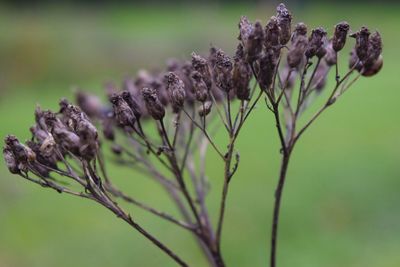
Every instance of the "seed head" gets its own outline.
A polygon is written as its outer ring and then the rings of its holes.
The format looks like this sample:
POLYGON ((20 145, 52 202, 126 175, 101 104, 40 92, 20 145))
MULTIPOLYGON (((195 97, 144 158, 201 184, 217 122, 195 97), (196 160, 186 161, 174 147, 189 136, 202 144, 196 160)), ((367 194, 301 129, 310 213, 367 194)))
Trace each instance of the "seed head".
POLYGON ((305 52, 305 54, 307 58, 311 58, 317 55, 317 52, 319 56, 322 54, 321 51, 319 51, 324 44, 324 38, 326 35, 326 31, 322 28, 320 27, 313 30, 309 39, 308 46, 305 52))
POLYGON ((208 90, 211 88, 212 84, 212 80, 211 73, 209 68, 208 63, 206 59, 200 56, 193 52, 192 55, 192 67, 202 75, 203 79, 207 86, 208 90))
POLYGON ((165 111, 164 107, 160 101, 158 97, 157 93, 154 89, 146 87, 142 89, 142 96, 149 114, 156 120, 162 120, 165 115, 165 111))
POLYGON ((182 108, 183 107, 186 95, 183 82, 175 73, 171 72, 169 72, 169 73, 165 75, 167 90, 169 94, 173 110, 177 114, 182 108))
POLYGON ((268 50, 272 48, 276 48, 280 43, 279 44, 280 30, 277 19, 274 15, 268 22, 265 28, 265 38, 264 43, 266 50, 268 50))
POLYGON ((18 166, 18 162, 12 150, 9 146, 6 145, 3 149, 3 157, 5 161, 6 165, 8 169, 11 173, 16 174, 20 173, 20 170, 18 166))
POLYGON ((238 99, 243 100, 249 100, 250 90, 249 85, 252 75, 252 71, 250 65, 245 61, 243 47, 240 43, 237 48, 236 55, 234 59, 234 65, 232 78, 233 80, 233 85, 235 93, 238 99))
POLYGON ((301 22, 297 23, 294 30, 291 38, 291 42, 292 44, 295 43, 295 42, 299 36, 307 36, 307 28, 306 24, 305 24, 301 22))
POLYGON ((277 61, 275 57, 272 53, 266 53, 260 60, 259 79, 260 85, 262 89, 267 91, 269 90, 272 83, 277 61))
POLYGON ((278 25, 280 29, 280 44, 282 45, 286 45, 290 39, 291 35, 291 27, 292 15, 283 3, 282 3, 278 5, 277 10, 277 17, 278 25))
POLYGON ((347 35, 350 27, 348 23, 346 22, 339 22, 335 27, 334 34, 332 40, 332 44, 333 50, 337 52, 341 50, 344 46, 346 42, 347 35))
POLYGON ((195 96, 197 101, 202 102, 206 101, 208 97, 208 92, 207 87, 200 73, 196 71, 193 71, 191 77, 193 85, 195 92, 195 96))
POLYGON ((362 27, 359 31, 351 35, 352 38, 353 36, 356 40, 356 43, 355 48, 358 58, 363 62, 368 58, 369 40, 370 32, 367 27, 362 27))
POLYGON ((136 118, 132 110, 121 94, 113 94, 109 99, 113 106, 113 109, 114 115, 118 124, 123 127, 134 127, 135 121, 136 123, 136 118))
POLYGON ((228 92, 233 88, 232 77, 232 73, 233 65, 230 57, 224 52, 220 49, 218 49, 216 53, 216 60, 214 72, 216 85, 219 88, 223 91, 228 92))
POLYGON ((364 65, 364 68, 368 68, 373 65, 374 65, 375 61, 378 60, 381 55, 382 51, 382 42, 381 35, 377 31, 373 33, 372 33, 369 38, 369 43, 368 56, 363 65, 364 65))
POLYGON ((138 102, 130 91, 124 90, 121 95, 123 99, 128 105, 129 107, 132 111, 136 119, 139 120, 142 115, 141 108, 139 102, 138 102))

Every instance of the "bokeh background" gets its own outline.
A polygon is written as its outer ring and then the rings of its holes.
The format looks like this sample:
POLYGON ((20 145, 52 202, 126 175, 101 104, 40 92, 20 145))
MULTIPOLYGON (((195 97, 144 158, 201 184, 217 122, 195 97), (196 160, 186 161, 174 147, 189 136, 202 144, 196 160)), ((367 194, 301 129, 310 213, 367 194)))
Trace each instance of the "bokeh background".
MULTIPOLYGON (((384 69, 375 77, 362 79, 304 135, 293 156, 283 200, 279 244, 279 266, 314 267, 400 267, 400 88, 399 75, 400 57, 399 46, 400 4, 380 1, 364 2, 342 1, 335 4, 307 1, 290 1, 289 8, 293 10, 295 22, 304 21, 310 26, 323 26, 331 31, 335 23, 346 19, 355 30, 364 24, 380 31, 384 40, 384 69)), ((238 18, 245 13, 251 20, 260 19, 264 22, 274 13, 275 2, 242 1, 204 2, 124 2, 120 3, 68 1, 8 1, 0 4, 0 137, 12 132, 23 140, 29 138, 28 128, 33 122, 33 110, 38 103, 45 108, 56 108, 59 97, 72 97, 74 87, 103 94, 103 84, 108 81, 120 82, 126 76, 133 75, 141 68, 155 68, 163 66, 168 57, 188 58, 192 51, 206 52, 211 43, 232 54, 236 45, 238 18)), ((125 224, 94 203, 45 190, 9 174, 0 163, 0 267, 39 267, 174 266, 173 262, 125 224)), ((273 197, 279 165, 278 143, 271 115, 263 108, 258 108, 244 130, 238 146, 241 154, 241 165, 231 187, 223 238, 223 250, 228 266, 267 266, 273 197)), ((130 209, 138 221, 171 247, 193 266, 207 266, 191 235, 134 208, 130 209)), ((176 212, 162 194, 160 188, 137 173, 109 166, 112 176, 131 193, 146 202, 172 213, 176 212)), ((208 165, 209 177, 213 186, 207 203, 215 216, 222 179, 220 165, 214 163, 212 155, 208 165)), ((348 63, 345 55, 342 66, 348 63)))

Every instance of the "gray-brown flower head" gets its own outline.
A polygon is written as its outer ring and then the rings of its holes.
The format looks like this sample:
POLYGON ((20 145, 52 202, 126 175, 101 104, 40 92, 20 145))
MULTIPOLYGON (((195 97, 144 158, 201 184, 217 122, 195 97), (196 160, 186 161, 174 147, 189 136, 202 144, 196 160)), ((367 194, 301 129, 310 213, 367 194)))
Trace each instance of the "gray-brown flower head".
POLYGON ((325 35, 322 39, 322 44, 318 50, 317 50, 316 54, 317 58, 321 59, 322 58, 326 55, 327 51, 327 48, 328 44, 329 44, 327 39, 325 35))
POLYGON ((141 107, 139 103, 132 93, 129 91, 125 90, 123 91, 122 91, 121 95, 123 99, 128 105, 129 107, 132 111, 136 119, 139 120, 141 117, 142 116, 141 107))
POLYGON ((308 40, 306 36, 307 35, 297 34, 293 36, 292 42, 293 42, 287 54, 287 62, 290 68, 297 68, 303 60, 305 53, 306 50, 308 46, 308 40))
POLYGON ((301 36, 307 36, 307 27, 305 23, 300 22, 295 25, 295 28, 292 34, 291 41, 292 44, 294 44, 298 37, 301 36))
POLYGON ((198 111, 198 115, 201 117, 207 116, 211 111, 212 106, 212 102, 211 101, 207 101, 205 102, 201 105, 199 107, 198 111))
POLYGON ((372 33, 369 38, 369 43, 368 56, 363 65, 365 69, 368 69, 372 67, 376 61, 380 58, 382 51, 382 42, 381 35, 377 31, 373 33, 372 33))
POLYGON ((118 124, 123 127, 131 127, 133 128, 136 121, 137 120, 135 116, 133 111, 123 97, 122 94, 113 94, 109 99, 113 106, 113 110, 114 116, 118 124))
POLYGON ((64 115, 63 120, 67 122, 67 126, 74 132, 79 136, 80 142, 79 154, 84 158, 90 160, 96 156, 98 148, 98 135, 96 127, 92 124, 86 114, 81 111, 78 107, 70 104, 65 100, 60 101, 60 112, 64 115))
POLYGON ((326 82, 328 73, 329 73, 330 67, 323 61, 321 61, 315 73, 315 75, 312 81, 311 88, 315 88, 316 91, 319 92, 325 87, 326 82))
POLYGON ((53 136, 56 142, 61 148, 74 154, 79 156, 80 143, 80 139, 78 135, 74 132, 70 130, 70 128, 63 124, 63 123, 53 112, 49 111, 44 111, 43 116, 44 116, 47 127, 53 136))
POLYGON ((16 137, 12 135, 8 135, 5 139, 5 143, 6 153, 3 155, 8 157, 5 158, 7 166, 12 173, 18 172, 20 170, 27 172, 29 167, 28 165, 36 160, 36 155, 31 148, 25 145, 20 143, 16 137), (17 163, 17 166, 13 165, 17 163))
POLYGON ((249 22, 247 18, 243 16, 240 21, 239 25, 240 33, 239 40, 241 40, 245 51, 247 61, 251 63, 258 59, 262 51, 263 44, 264 38, 264 31, 262 26, 260 22, 256 21, 254 25, 249 22))
POLYGON ((332 44, 333 50, 337 52, 343 49, 344 45, 345 45, 348 32, 350 28, 349 24, 346 22, 339 22, 335 27, 335 28, 332 40, 332 44))
POLYGON ((194 52, 192 54, 192 67, 202 75, 203 79, 207 86, 208 90, 210 90, 212 85, 212 78, 209 66, 207 60, 194 52))
POLYGON ((231 59, 225 52, 220 49, 218 49, 216 53, 216 61, 214 70, 216 81, 215 81, 218 88, 228 93, 229 91, 233 89, 232 74, 233 65, 231 59))
POLYGON ((252 71, 250 66, 245 60, 243 47, 240 43, 237 48, 236 54, 234 60, 234 65, 232 78, 233 80, 233 85, 235 93, 238 99, 243 100, 249 100, 250 90, 249 85, 252 75, 252 71))
POLYGON ((355 48, 358 58, 363 62, 368 58, 369 40, 370 32, 367 27, 362 27, 359 31, 351 35, 352 38, 353 36, 356 40, 356 43, 355 48))
POLYGON ((268 22, 265 28, 265 36, 264 43, 266 50, 275 49, 279 46, 280 30, 279 26, 278 25, 278 21, 276 17, 274 15, 268 22))
POLYGON ((206 85, 200 73, 196 71, 193 71, 191 77, 195 93, 196 100, 200 102, 203 102, 207 100, 208 96, 208 90, 206 85))
POLYGON ((173 110, 177 114, 183 107, 186 95, 183 81, 176 74, 172 72, 169 72, 169 73, 165 75, 167 90, 168 91, 173 110))
POLYGON ((75 96, 76 98, 76 102, 80 108, 84 111, 85 114, 92 118, 97 118, 101 117, 104 108, 99 97, 96 96, 79 90, 80 91, 77 91, 75 96))
POLYGON ((161 102, 160 101, 156 91, 152 88, 148 88, 146 87, 142 89, 142 96, 146 106, 146 108, 149 114, 156 120, 162 120, 165 115, 165 109, 161 102))
POLYGON ((259 81, 261 89, 267 91, 269 90, 272 83, 277 63, 277 60, 273 52, 269 52, 264 55, 260 60, 259 69, 259 81))
POLYGON ((277 10, 277 17, 278 25, 280 29, 280 44, 282 45, 286 45, 290 39, 291 37, 291 27, 292 15, 283 3, 282 3, 278 5, 277 10))
POLYGON ((311 35, 309 38, 308 46, 305 52, 306 57, 309 58, 316 56, 320 49, 324 44, 324 39, 326 35, 326 31, 323 28, 319 27, 313 30, 312 31, 311 35))

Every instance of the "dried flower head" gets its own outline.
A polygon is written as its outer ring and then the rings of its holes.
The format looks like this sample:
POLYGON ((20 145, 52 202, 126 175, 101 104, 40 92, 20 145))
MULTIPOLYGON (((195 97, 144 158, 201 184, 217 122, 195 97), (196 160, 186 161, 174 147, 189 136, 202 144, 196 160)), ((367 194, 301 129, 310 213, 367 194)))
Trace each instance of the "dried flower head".
POLYGON ((278 25, 280 29, 280 44, 282 45, 286 45, 290 39, 291 35, 291 27, 292 15, 283 3, 282 3, 278 5, 277 10, 277 17, 278 25))
POLYGON ((366 27, 362 27, 359 31, 351 35, 352 38, 353 36, 356 40, 356 43, 355 48, 358 58, 363 62, 367 59, 368 55, 369 43, 370 30, 366 27))
POLYGON ((177 114, 182 108, 183 107, 186 95, 183 82, 175 73, 171 72, 169 72, 169 73, 165 75, 167 90, 168 91, 173 110, 177 114))
POLYGON ((232 73, 233 65, 231 59, 225 52, 220 49, 218 49, 216 53, 216 61, 214 71, 215 78, 215 82, 218 88, 219 88, 223 91, 228 92, 233 89, 232 73))
POLYGON ((156 120, 162 120, 165 115, 165 111, 164 107, 160 101, 158 97, 157 93, 154 89, 146 87, 142 89, 142 96, 149 114, 156 120))
POLYGON ((280 34, 280 29, 278 23, 278 19, 274 16, 272 17, 271 17, 267 24, 265 28, 265 36, 264 43, 266 50, 272 49, 276 49, 280 44, 279 42, 280 34))
POLYGON ((211 74, 207 60, 199 55, 193 52, 192 55, 192 67, 202 75, 203 79, 207 86, 207 87, 209 91, 212 85, 212 79, 211 74))
POLYGON ((197 71, 193 71, 191 76, 195 92, 195 96, 197 101, 202 102, 206 101, 208 97, 208 92, 207 87, 205 83, 201 74, 197 71))
POLYGON ((323 28, 319 27, 311 31, 313 32, 311 34, 311 35, 309 39, 308 46, 305 52, 305 54, 307 58, 311 58, 317 55, 317 52, 319 57, 324 53, 322 52, 321 54, 321 48, 323 47, 326 34, 327 34, 325 30, 323 28))
POLYGON ((249 85, 252 75, 252 71, 250 65, 245 61, 243 47, 240 43, 237 48, 236 55, 234 59, 234 65, 232 78, 233 80, 233 85, 235 93, 238 99, 243 100, 249 100, 250 90, 249 85))
POLYGON ((346 22, 339 22, 335 27, 334 34, 332 40, 332 44, 333 50, 337 52, 343 49, 344 45, 345 45, 348 32, 350 28, 349 24, 346 22))

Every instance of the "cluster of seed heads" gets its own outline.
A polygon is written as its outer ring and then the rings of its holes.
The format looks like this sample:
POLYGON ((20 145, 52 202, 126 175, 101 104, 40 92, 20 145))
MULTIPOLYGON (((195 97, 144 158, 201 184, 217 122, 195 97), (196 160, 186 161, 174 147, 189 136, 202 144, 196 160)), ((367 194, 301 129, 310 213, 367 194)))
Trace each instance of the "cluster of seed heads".
MULTIPOLYGON (((291 110, 292 121, 286 123, 289 137, 295 137, 294 125, 312 92, 320 93, 325 87, 329 71, 333 66, 337 67, 338 55, 344 47, 349 36, 355 38, 355 44, 349 56, 349 72, 356 71, 363 76, 372 76, 379 72, 383 65, 381 36, 377 31, 372 33, 364 26, 358 31, 352 32, 347 22, 341 22, 334 26, 331 38, 322 26, 308 31, 307 24, 301 23, 292 26, 292 13, 281 3, 275 15, 270 18, 265 25, 260 21, 251 22, 246 16, 240 17, 238 43, 233 57, 221 49, 213 46, 207 55, 192 53, 191 60, 183 61, 172 59, 168 61, 165 70, 156 72, 140 71, 134 79, 126 79, 119 88, 113 84, 107 84, 106 89, 109 102, 104 103, 96 96, 80 91, 76 95, 77 107, 64 99, 60 101, 60 108, 58 112, 37 108, 35 112, 35 125, 31 127, 32 139, 22 144, 14 135, 6 136, 3 153, 6 164, 10 172, 28 178, 29 172, 44 180, 44 185, 59 189, 49 180, 51 172, 64 173, 58 166, 69 160, 79 161, 84 167, 83 175, 92 179, 100 186, 94 191, 94 185, 88 185, 97 201, 102 196, 101 175, 96 172, 96 161, 100 161, 100 147, 102 138, 113 143, 112 150, 116 155, 121 155, 125 148, 117 144, 117 135, 128 136, 134 144, 134 150, 153 175, 157 176, 154 171, 157 167, 142 159, 153 152, 157 157, 164 152, 185 196, 190 202, 190 198, 183 183, 182 170, 189 167, 185 165, 186 160, 191 157, 190 143, 192 139, 193 127, 198 127, 217 151, 217 146, 212 142, 206 122, 219 114, 232 142, 227 153, 218 152, 227 164, 227 176, 229 181, 233 174, 230 170, 234 143, 241 127, 259 98, 252 102, 255 91, 259 91, 260 96, 265 93, 267 104, 279 120, 280 115, 279 104, 285 102, 285 109, 291 105, 295 83, 300 83, 300 92, 296 111, 291 110), (142 124, 148 126, 151 121, 155 122, 156 128, 161 137, 162 145, 154 144, 153 137, 146 135, 142 124), (235 120, 229 104, 236 99, 241 104, 235 120), (310 77, 307 71, 316 61, 315 70, 310 77), (256 87, 249 86, 254 79, 256 87), (170 133, 175 130, 173 141, 170 133), (179 130, 180 123, 186 128, 179 130), (182 166, 178 166, 178 161, 182 161, 182 166)), ((333 94, 326 105, 332 104, 337 96, 333 94)), ((220 240, 210 240, 210 250, 218 246, 212 243, 220 240)), ((202 224, 203 220, 199 220, 199 227, 213 231, 202 224)), ((338 88, 340 78, 336 67, 336 80, 338 88)), ((287 146, 293 145, 297 139, 288 141, 287 146)), ((202 233, 208 238, 214 234, 202 233)), ((106 206, 111 207, 109 203, 103 198, 106 206)), ((283 149, 288 148, 283 143, 283 149)), ((69 176, 72 171, 69 166, 69 176)))

